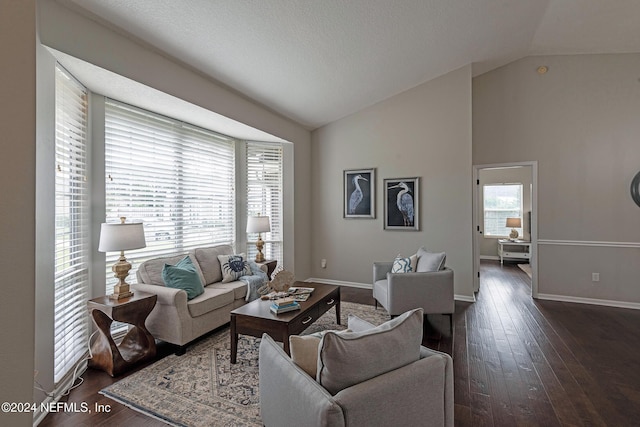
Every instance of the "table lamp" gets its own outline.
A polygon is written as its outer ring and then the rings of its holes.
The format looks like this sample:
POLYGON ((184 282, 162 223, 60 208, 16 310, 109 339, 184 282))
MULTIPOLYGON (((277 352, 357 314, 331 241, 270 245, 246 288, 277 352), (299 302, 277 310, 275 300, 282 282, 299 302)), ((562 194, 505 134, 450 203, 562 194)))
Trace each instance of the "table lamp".
POLYGON ((255 262, 264 262, 265 260, 262 250, 265 242, 261 238, 261 232, 270 232, 270 225, 268 216, 252 216, 248 218, 246 232, 249 233, 258 233, 258 239, 256 242, 256 247, 258 251, 256 255, 255 262))
POLYGON ((506 227, 508 228, 512 228, 510 235, 509 234, 510 239, 514 240, 518 238, 519 234, 516 228, 521 228, 521 218, 517 217, 519 218, 507 218, 506 221, 506 227))
POLYGON ((105 252, 120 251, 120 256, 118 261, 112 267, 113 274, 119 281, 114 288, 114 293, 108 296, 109 298, 118 300, 133 296, 129 285, 125 280, 128 275, 131 265, 126 259, 124 255, 124 250, 129 250, 142 248, 146 246, 143 223, 125 223, 126 217, 120 217, 121 223, 105 223, 101 224, 101 228, 99 246, 98 251, 105 252))

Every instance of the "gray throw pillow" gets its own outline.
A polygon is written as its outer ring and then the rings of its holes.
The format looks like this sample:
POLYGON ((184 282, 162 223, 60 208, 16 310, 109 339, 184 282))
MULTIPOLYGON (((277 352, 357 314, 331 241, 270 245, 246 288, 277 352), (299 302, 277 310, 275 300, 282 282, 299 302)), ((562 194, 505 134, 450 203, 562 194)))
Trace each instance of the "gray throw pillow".
POLYGON ((414 362, 419 359, 423 327, 423 310, 419 308, 405 313, 379 326, 362 332, 354 332, 338 334, 331 332, 326 333, 320 341, 316 380, 330 393, 334 395, 344 389, 372 378, 414 362))
POLYGON ((443 252, 439 253, 431 253, 427 251, 423 246, 417 251, 418 259, 416 271, 419 272, 427 272, 438 271, 444 268, 446 260, 446 253, 443 252))

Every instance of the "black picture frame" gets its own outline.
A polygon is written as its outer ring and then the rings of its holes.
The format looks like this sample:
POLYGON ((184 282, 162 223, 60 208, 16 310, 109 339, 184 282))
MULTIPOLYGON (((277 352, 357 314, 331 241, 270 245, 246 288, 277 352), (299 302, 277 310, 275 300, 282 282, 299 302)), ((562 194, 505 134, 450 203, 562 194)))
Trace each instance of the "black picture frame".
POLYGON ((376 217, 375 206, 375 200, 376 168, 369 168, 367 169, 358 169, 344 170, 343 177, 344 186, 343 209, 343 214, 344 218, 353 219, 373 219, 376 217))
POLYGON ((420 181, 420 177, 413 177, 409 178, 389 178, 384 180, 384 230, 419 231, 420 195, 419 187, 420 181))

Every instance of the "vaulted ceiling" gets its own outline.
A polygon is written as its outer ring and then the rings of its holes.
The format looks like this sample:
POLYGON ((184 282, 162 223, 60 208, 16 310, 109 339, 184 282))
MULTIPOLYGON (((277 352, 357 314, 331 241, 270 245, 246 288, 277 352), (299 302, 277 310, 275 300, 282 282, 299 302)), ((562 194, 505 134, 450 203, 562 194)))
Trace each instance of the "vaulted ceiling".
POLYGON ((310 129, 316 128, 465 65, 472 64, 475 76, 527 55, 640 52, 640 0, 249 0, 57 0, 62 3, 198 71, 310 129))

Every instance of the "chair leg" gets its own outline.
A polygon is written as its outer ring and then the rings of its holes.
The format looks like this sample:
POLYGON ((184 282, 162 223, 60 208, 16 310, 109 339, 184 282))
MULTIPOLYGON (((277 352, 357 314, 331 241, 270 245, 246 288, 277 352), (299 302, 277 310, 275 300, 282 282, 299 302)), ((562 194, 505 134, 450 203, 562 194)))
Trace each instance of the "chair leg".
POLYGON ((453 336, 453 313, 449 313, 451 314, 448 314, 449 318, 450 330, 450 332, 453 336))
POLYGON ((376 311, 378 307, 378 303, 377 299, 374 298, 375 307, 376 311))

